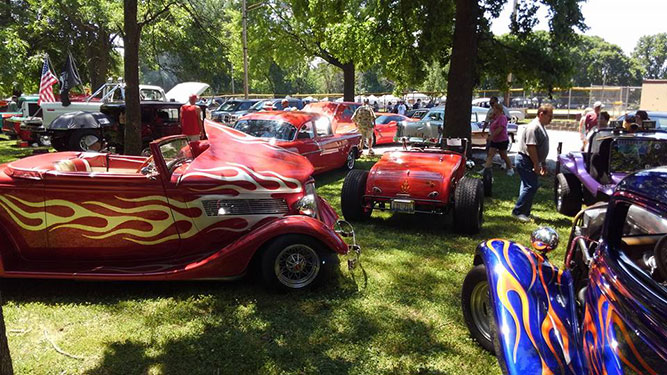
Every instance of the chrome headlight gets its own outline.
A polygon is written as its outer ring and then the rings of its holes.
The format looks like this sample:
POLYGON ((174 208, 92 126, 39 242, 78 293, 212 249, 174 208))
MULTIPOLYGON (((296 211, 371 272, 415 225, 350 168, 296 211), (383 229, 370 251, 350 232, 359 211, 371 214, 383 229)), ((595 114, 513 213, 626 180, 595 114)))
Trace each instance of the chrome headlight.
POLYGON ((319 215, 318 214, 317 195, 314 182, 310 182, 305 185, 305 195, 297 201, 295 205, 295 209, 299 214, 309 216, 315 218, 319 215))

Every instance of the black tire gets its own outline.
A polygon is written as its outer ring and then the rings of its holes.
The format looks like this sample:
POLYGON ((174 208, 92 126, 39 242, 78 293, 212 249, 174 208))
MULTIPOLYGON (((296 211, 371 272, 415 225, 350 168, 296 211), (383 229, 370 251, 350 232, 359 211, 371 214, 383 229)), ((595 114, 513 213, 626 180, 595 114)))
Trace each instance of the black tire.
POLYGON ((68 144, 69 150, 74 151, 88 151, 88 148, 85 144, 84 140, 89 137, 96 137, 101 143, 102 139, 99 130, 95 129, 78 129, 73 131, 70 135, 68 140, 68 144))
POLYGON ((317 286, 329 278, 339 264, 337 255, 328 249, 312 237, 296 234, 289 234, 274 239, 264 250, 261 257, 261 272, 263 280, 268 288, 280 290, 302 290, 317 286))
POLYGON ((482 177, 484 192, 484 196, 487 197, 492 197, 493 173, 491 169, 492 168, 488 168, 484 170, 482 177))
POLYGON ((454 220, 456 229, 459 233, 468 234, 477 234, 481 229, 483 221, 484 197, 484 189, 482 180, 463 176, 458 183, 455 190, 454 215, 454 220))
POLYGON ((351 170, 346 177, 341 192, 341 207, 344 218, 349 221, 359 221, 366 220, 372 215, 372 209, 367 209, 363 206, 363 202, 362 198, 365 192, 367 179, 369 172, 365 170, 351 170))
POLYGON ((581 210, 582 202, 582 194, 580 181, 573 175, 568 173, 568 174, 559 173, 556 176, 554 187, 554 196, 556 208, 559 213, 569 216, 574 216, 581 210))
POLYGON ((66 139, 64 136, 58 136, 52 135, 51 138, 51 145, 55 150, 60 152, 65 151, 67 150, 67 146, 66 139))
POLYGON ((375 133, 373 133, 372 138, 372 147, 375 147, 377 143, 376 137, 375 133))
POLYGON ((461 296, 462 310, 465 323, 472 337, 486 350, 495 355, 494 338, 495 334, 494 329, 491 301, 489 297, 488 282, 484 263, 474 267, 465 277, 462 287, 461 296))
POLYGON ((349 151, 346 158, 345 162, 343 166, 343 169, 348 170, 353 170, 356 164, 357 152, 356 148, 352 147, 349 151))

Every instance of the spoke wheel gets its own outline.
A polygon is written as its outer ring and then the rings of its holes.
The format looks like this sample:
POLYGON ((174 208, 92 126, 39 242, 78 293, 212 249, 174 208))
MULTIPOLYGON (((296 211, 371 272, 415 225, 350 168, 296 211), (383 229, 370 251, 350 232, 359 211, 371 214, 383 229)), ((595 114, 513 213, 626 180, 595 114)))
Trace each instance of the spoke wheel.
POLYGON ((312 237, 298 234, 291 234, 278 237, 266 246, 261 255, 261 274, 267 287, 276 290, 302 290, 320 285, 330 278, 339 265, 339 260, 337 254, 312 237))
POLYGON ((350 170, 354 169, 356 162, 356 153, 355 149, 351 149, 348 153, 345 166, 348 170, 350 170))
POLYGON ((297 289, 302 288, 310 284, 318 276, 320 260, 316 251, 310 247, 303 244, 296 244, 287 247, 279 253, 274 265, 274 271, 279 281, 284 285, 288 287, 297 289))

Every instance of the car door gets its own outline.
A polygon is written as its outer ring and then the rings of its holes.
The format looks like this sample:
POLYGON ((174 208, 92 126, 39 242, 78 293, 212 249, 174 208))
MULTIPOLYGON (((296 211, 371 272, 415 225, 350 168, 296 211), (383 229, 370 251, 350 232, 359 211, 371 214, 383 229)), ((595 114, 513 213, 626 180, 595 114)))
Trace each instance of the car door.
POLYGON ((345 141, 338 135, 334 135, 331 128, 331 124, 327 121, 317 121, 315 128, 315 139, 320 149, 318 164, 319 169, 316 166, 316 172, 325 171, 334 169, 340 167, 345 162, 347 155, 345 152, 345 141))
POLYGON ((164 187, 158 178, 146 176, 139 172, 123 174, 117 173, 105 173, 103 167, 101 171, 68 172, 50 171, 44 174, 44 183, 48 202, 45 207, 48 235, 49 253, 33 254, 39 260, 54 259, 61 261, 75 261, 94 262, 99 264, 137 262, 168 258, 177 255, 180 244, 179 235, 170 203, 166 197, 164 187))

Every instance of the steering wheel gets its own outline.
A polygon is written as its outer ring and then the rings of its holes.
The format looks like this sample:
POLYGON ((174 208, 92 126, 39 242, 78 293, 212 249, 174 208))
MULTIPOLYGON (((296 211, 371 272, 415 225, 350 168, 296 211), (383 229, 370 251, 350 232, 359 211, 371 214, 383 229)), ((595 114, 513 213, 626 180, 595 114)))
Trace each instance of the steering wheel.
POLYGON ((145 175, 149 174, 148 171, 152 171, 155 170, 154 160, 154 156, 152 155, 151 155, 138 167, 137 172, 145 175))

